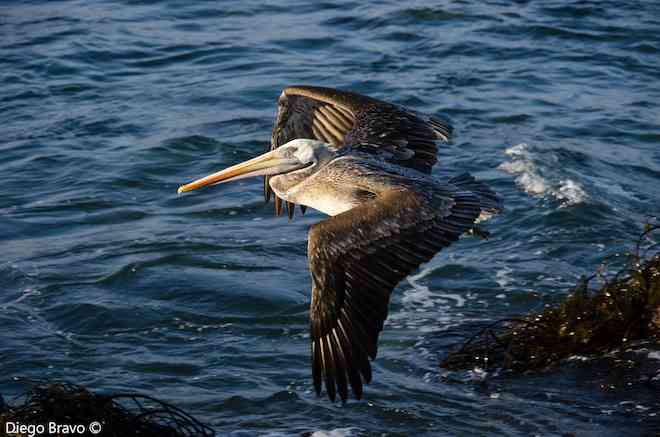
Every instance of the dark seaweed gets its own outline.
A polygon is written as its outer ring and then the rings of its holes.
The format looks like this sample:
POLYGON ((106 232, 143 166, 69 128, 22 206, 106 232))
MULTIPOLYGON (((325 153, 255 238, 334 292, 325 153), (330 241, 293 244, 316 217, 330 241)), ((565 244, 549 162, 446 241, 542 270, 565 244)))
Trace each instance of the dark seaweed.
POLYGON ((94 421, 101 423, 102 432, 98 434, 91 434, 88 429, 81 435, 89 436, 93 435, 107 437, 208 437, 216 435, 212 429, 179 408, 147 395, 131 393, 96 394, 84 387, 66 382, 38 380, 18 379, 28 384, 30 388, 16 405, 0 405, 0 428, 4 431, 6 422, 19 422, 23 424, 45 424, 49 422, 60 424, 88 424, 94 421))
POLYGON ((449 354, 441 363, 441 367, 453 370, 472 368, 476 366, 486 369, 502 369, 518 372, 541 370, 558 365, 563 360, 575 355, 597 356, 614 351, 623 351, 627 346, 639 341, 659 342, 660 338, 660 252, 657 244, 652 238, 660 226, 647 224, 632 252, 622 254, 626 260, 623 268, 614 275, 608 275, 604 273, 608 258, 604 260, 601 269, 590 277, 582 278, 561 304, 547 308, 541 312, 514 319, 499 320, 486 327, 469 339, 457 350, 449 354), (599 278, 602 285, 596 289, 589 286, 599 278))

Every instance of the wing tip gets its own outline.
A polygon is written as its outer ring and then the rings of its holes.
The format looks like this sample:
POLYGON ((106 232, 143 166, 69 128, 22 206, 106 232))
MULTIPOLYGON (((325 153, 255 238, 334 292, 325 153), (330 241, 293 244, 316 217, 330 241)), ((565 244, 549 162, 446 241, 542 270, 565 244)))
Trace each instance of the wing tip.
POLYGON ((450 183, 465 189, 475 194, 478 198, 483 212, 490 214, 501 214, 504 210, 504 202, 502 197, 493 190, 484 182, 477 179, 469 173, 465 172, 450 179, 449 182, 450 183))
POLYGON ((432 116, 433 117, 429 117, 428 123, 437 137, 442 140, 446 142, 452 141, 453 133, 454 129, 452 125, 448 122, 432 116))

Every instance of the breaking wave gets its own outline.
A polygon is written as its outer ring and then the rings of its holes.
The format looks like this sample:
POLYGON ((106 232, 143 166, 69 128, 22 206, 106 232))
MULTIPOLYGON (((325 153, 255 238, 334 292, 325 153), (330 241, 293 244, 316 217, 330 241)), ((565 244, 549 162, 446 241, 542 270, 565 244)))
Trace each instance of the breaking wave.
POLYGON ((569 178, 563 178, 559 175, 552 175, 544 166, 540 157, 532 153, 529 146, 525 142, 505 149, 505 154, 512 159, 501 164, 498 169, 516 176, 515 183, 527 193, 534 196, 544 197, 549 195, 560 202, 560 207, 564 207, 584 203, 588 198, 587 193, 579 183, 569 178))

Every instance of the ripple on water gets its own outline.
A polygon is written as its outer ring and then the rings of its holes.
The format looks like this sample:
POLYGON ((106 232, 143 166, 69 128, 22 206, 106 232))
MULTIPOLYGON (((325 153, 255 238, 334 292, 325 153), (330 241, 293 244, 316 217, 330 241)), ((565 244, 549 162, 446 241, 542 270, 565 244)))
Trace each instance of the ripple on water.
MULTIPOLYGON (((659 26, 656 2, 578 1, 512 2, 359 2, 348 0, 257 2, 108 1, 92 0, 81 2, 14 2, 0 7, 3 35, 0 45, 0 125, 2 129, 0 168, 0 278, 1 374, 59 378, 92 384, 92 388, 151 391, 209 422, 223 435, 549 435, 644 434, 652 411, 659 411, 657 396, 646 387, 605 393, 586 376, 555 372, 517 377, 489 374, 485 382, 439 372, 438 359, 487 324, 555 301, 580 275, 592 273, 604 255, 618 251, 640 230, 644 215, 657 215, 657 194, 660 184, 658 68, 659 26), (466 170, 476 174, 504 196, 506 212, 485 223, 492 235, 487 242, 463 237, 395 289, 365 402, 332 403, 313 394, 309 365, 307 229, 324 216, 312 212, 291 222, 273 217, 272 204, 264 207, 261 180, 243 180, 178 197, 179 184, 259 154, 269 145, 276 101, 284 85, 307 83, 351 89, 437 115, 450 115, 456 139, 439 147, 438 178, 466 170)), ((5 399, 17 387, 0 383, 5 399)))

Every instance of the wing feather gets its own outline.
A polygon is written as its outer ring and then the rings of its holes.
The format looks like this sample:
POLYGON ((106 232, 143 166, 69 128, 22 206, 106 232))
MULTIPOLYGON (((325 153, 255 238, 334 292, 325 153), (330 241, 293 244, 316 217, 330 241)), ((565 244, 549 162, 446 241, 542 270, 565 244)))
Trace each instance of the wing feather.
POLYGON ((347 400, 349 385, 357 399, 363 394, 362 384, 370 382, 372 375, 369 359, 375 359, 379 334, 387 317, 390 295, 395 286, 421 264, 430 260, 436 252, 447 246, 472 227, 480 212, 479 199, 473 194, 452 186, 442 194, 431 198, 406 190, 391 190, 351 210, 318 223, 309 230, 308 252, 312 282, 312 303, 310 308, 312 367, 315 390, 320 394, 323 382, 329 396, 333 401, 338 394, 342 402, 347 400))
MULTIPOLYGON (((397 164, 428 173, 437 160, 437 140, 449 141, 452 130, 450 125, 436 118, 430 118, 417 115, 401 107, 376 99, 356 93, 321 87, 305 86, 292 86, 284 89, 278 101, 278 112, 272 135, 270 151, 292 140, 300 138, 315 139, 326 142, 338 148, 351 148, 362 152, 382 154, 384 158, 397 164)), ((264 186, 264 196, 267 203, 271 197, 271 189, 266 176, 264 186)), ((277 216, 283 214, 282 201, 275 195, 275 208, 277 216)), ((293 216, 294 204, 287 204, 289 219, 293 216)))

